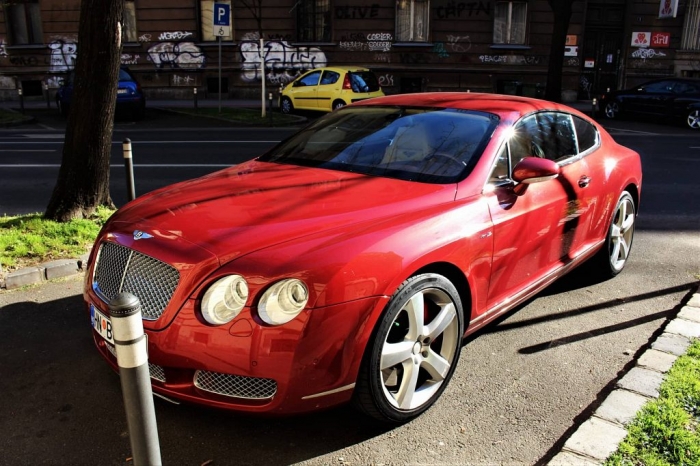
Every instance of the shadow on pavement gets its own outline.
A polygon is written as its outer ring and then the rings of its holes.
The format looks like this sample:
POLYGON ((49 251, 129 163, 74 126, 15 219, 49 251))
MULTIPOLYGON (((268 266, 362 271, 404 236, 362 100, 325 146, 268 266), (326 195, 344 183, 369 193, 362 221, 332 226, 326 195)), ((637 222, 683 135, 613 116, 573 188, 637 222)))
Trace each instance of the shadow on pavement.
MULTIPOLYGON (((81 295, 43 303, 25 302, 5 305, 0 313, 0 449, 3 453, 1 464, 125 464, 131 455, 119 379, 94 349, 88 315, 84 309, 81 295)), ((346 407, 311 415, 288 418, 262 418, 215 411, 189 405, 176 406, 156 398, 156 413, 163 461, 167 464, 183 464, 200 465, 210 460, 215 464, 288 464, 313 458, 366 440, 389 430, 363 417, 346 407)), ((66 284, 76 288, 76 294, 81 290, 77 282, 66 284)))

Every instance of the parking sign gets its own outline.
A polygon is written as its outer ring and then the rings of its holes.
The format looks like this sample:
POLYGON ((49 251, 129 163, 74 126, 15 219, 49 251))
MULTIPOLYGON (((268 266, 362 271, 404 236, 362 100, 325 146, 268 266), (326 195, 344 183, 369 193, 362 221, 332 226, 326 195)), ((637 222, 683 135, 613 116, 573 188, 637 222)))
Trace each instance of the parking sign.
POLYGON ((213 12, 213 22, 214 36, 226 36, 230 35, 230 18, 231 8, 230 4, 220 3, 214 3, 213 12))

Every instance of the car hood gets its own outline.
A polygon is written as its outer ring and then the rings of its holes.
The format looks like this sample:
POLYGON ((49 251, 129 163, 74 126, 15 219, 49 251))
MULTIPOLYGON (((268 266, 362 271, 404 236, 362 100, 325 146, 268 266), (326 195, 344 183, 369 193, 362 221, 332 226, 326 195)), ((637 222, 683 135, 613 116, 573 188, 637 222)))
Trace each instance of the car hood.
POLYGON ((251 161, 204 177, 170 186, 141 197, 120 210, 110 221, 114 228, 123 231, 139 230, 147 233, 151 230, 166 231, 213 253, 222 264, 247 253, 322 231, 348 227, 352 225, 372 223, 425 207, 454 200, 456 185, 429 184, 362 175, 333 170, 251 161))

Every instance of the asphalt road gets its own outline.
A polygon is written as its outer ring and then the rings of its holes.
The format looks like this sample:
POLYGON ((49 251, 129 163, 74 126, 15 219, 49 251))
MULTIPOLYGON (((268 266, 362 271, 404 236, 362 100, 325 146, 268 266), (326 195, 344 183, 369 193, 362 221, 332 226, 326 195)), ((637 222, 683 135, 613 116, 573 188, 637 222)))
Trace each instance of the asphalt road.
MULTIPOLYGON (((619 378, 697 287, 700 270, 700 207, 696 201, 700 137, 681 128, 644 123, 621 122, 609 125, 618 140, 640 151, 645 172, 641 208, 631 259, 625 271, 613 280, 598 282, 581 268, 466 342, 454 378, 439 402, 427 413, 405 426, 390 428, 370 422, 347 407, 295 418, 257 418, 156 401, 162 456, 166 464, 200 465, 212 459, 214 465, 235 464, 353 464, 541 464, 555 454, 578 424, 589 416, 619 378)), ((125 464, 130 451, 118 377, 107 366, 93 348, 89 322, 80 297, 81 282, 77 279, 26 290, 0 293, 0 464, 125 464)), ((196 152, 198 160, 232 163, 263 147, 263 143, 225 143, 224 154, 211 159, 216 143, 196 152)), ((182 143, 146 156, 146 149, 137 149, 137 174, 140 154, 150 163, 179 164, 192 152, 182 143)), ((195 131, 202 139, 257 140, 251 131, 236 132, 228 128, 220 134, 217 130, 195 131)), ((22 171, 0 170, 0 190, 22 171)), ((168 134, 142 133, 149 138, 189 139, 178 130, 168 134)), ((163 166, 150 177, 165 176, 163 166)), ((7 194, 0 192, 1 207, 7 194)), ((186 175, 195 176, 193 167, 186 175)))

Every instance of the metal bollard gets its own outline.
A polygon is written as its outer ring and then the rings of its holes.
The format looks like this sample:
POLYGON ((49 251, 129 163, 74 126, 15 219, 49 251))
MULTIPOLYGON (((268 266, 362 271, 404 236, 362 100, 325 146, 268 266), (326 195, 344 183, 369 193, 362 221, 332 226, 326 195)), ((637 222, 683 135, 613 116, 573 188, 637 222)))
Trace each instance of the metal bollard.
POLYGON ((123 142, 123 153, 126 175, 127 191, 127 195, 128 201, 132 201, 136 198, 135 191, 135 184, 134 179, 133 164, 131 142, 130 138, 126 138, 123 142))
POLYGON ((50 101, 50 96, 48 83, 44 82, 43 86, 45 93, 46 97, 46 101, 47 107, 48 108, 50 109, 51 106, 50 101))
POLYGON ((146 337, 144 333, 140 301, 135 295, 123 291, 109 303, 113 333, 124 401, 134 465, 162 465, 148 361, 146 337))
POLYGON ((24 107, 24 104, 23 91, 22 87, 19 87, 18 90, 18 94, 19 96, 21 113, 25 114, 24 113, 25 111, 24 107))
POLYGON ((273 93, 269 91, 268 96, 268 103, 269 119, 269 123, 271 127, 273 124, 273 114, 272 110, 273 102, 273 93))
POLYGON ((591 102, 591 117, 594 118, 596 117, 597 109, 597 99, 595 98, 593 98, 591 102))
POLYGON ((193 89, 194 107, 196 111, 198 108, 198 92, 197 87, 194 87, 193 89))

